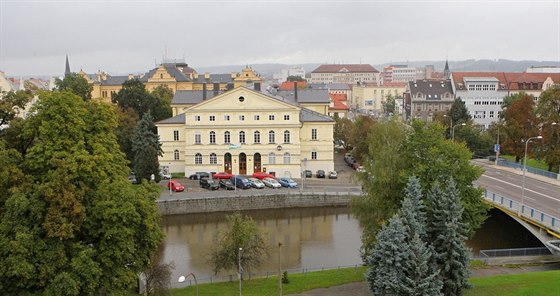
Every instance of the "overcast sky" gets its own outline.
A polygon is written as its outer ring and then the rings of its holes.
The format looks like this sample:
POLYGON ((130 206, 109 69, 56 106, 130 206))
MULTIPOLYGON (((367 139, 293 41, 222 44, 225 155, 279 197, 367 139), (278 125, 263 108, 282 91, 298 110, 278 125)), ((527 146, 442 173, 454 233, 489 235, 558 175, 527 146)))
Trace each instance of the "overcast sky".
POLYGON ((243 1, 187 0, 163 1, 121 0, 0 0, 0 70, 9 76, 28 75, 61 75, 64 70, 65 54, 68 53, 72 71, 83 70, 91 74, 99 69, 112 73, 145 73, 164 58, 183 58, 193 67, 241 64, 277 63, 295 64, 308 63, 362 63, 378 64, 401 61, 481 59, 495 59, 560 61, 560 0, 493 1, 459 0, 438 1, 320 0, 247 0, 243 1))

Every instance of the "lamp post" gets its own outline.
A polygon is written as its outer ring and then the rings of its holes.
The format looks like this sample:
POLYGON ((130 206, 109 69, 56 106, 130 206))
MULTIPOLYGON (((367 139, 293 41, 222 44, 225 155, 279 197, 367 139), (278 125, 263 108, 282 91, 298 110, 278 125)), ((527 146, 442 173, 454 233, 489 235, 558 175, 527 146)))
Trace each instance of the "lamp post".
POLYGON ((466 124, 467 123, 462 123, 459 125, 457 125, 452 128, 452 142, 454 142, 454 132, 456 127, 461 126, 465 126, 466 124))
POLYGON ((238 265, 239 283, 239 295, 242 296, 242 277, 241 260, 241 253, 242 249, 240 246, 238 254, 238 265))
POLYGON ((278 280, 279 292, 279 296, 282 296, 282 280, 281 255, 281 249, 282 243, 278 243, 278 280))
POLYGON ((199 295, 197 282, 196 275, 195 277, 194 273, 190 273, 185 276, 180 276, 178 280, 179 283, 183 283, 189 276, 192 276, 194 278, 196 290, 196 294, 197 296, 199 295))
POLYGON ((170 176, 168 184, 169 190, 169 194, 171 197, 172 193, 172 178, 171 174, 170 170, 171 172, 170 166, 171 168, 171 163, 169 163, 169 176, 170 176))
POLYGON ((531 137, 525 141, 525 150, 523 166, 522 186, 521 198, 521 202, 518 215, 519 213, 520 217, 523 214, 524 200, 525 183, 526 167, 526 161, 528 145, 531 140, 538 139, 542 139, 542 135, 541 137, 540 135, 535 137, 531 137))

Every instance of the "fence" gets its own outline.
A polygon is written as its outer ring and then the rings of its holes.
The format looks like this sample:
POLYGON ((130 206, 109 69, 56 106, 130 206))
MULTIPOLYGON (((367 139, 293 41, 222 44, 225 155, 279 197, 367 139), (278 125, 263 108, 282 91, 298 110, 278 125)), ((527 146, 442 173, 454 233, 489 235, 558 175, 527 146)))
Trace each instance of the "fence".
POLYGON ((509 211, 516 213, 523 218, 527 219, 545 228, 553 231, 560 234, 560 223, 559 218, 543 212, 533 208, 526 205, 521 205, 521 203, 511 199, 489 191, 485 189, 484 195, 484 199, 509 211))
POLYGON ((545 247, 536 247, 534 248, 526 248, 504 249, 500 249, 480 250, 480 258, 485 259, 499 257, 514 257, 527 256, 531 256, 552 255, 549 249, 545 247))
MULTIPOLYGON (((532 167, 526 166, 527 173, 528 172, 534 174, 539 175, 553 179, 558 180, 559 180, 559 174, 545 170, 540 169, 532 167)), ((523 165, 518 163, 512 162, 506 160, 500 159, 497 164, 501 166, 512 168, 516 169, 523 170, 523 165)))

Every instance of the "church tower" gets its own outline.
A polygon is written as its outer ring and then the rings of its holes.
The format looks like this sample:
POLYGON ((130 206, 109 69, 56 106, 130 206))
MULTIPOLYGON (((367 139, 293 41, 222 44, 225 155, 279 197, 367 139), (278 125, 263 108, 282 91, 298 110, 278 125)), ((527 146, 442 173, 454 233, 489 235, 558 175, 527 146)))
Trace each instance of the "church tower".
POLYGON ((66 63, 64 76, 68 76, 67 75, 71 74, 69 63, 68 56, 66 53, 66 63))

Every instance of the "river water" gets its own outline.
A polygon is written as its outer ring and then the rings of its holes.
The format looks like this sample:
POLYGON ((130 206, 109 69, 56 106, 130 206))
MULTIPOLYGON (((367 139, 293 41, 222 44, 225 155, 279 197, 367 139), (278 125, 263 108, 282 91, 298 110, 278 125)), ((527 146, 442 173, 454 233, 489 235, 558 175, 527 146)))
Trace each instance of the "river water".
MULTIPOLYGON (((341 266, 358 265, 362 263, 359 251, 361 245, 360 238, 362 229, 347 207, 329 208, 302 208, 244 211, 243 214, 251 216, 265 236, 269 246, 269 259, 257 270, 252 270, 261 274, 276 272, 278 265, 278 242, 282 243, 280 254, 283 269, 292 270, 330 268, 341 266)), ((215 275, 208 261, 209 252, 213 245, 217 231, 226 227, 225 212, 167 216, 162 219, 162 228, 166 235, 162 256, 162 262, 173 263, 175 267, 172 272, 172 287, 183 286, 176 283, 176 279, 189 273, 194 273, 200 282, 227 280, 231 274, 235 281, 235 271, 228 271, 215 275)), ((491 216, 484 225, 467 244, 477 256, 479 249, 491 249, 533 247, 543 246, 532 235, 516 222, 498 210, 491 210, 491 216)))

